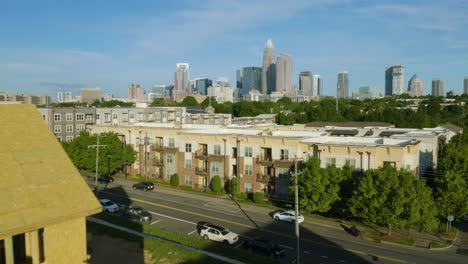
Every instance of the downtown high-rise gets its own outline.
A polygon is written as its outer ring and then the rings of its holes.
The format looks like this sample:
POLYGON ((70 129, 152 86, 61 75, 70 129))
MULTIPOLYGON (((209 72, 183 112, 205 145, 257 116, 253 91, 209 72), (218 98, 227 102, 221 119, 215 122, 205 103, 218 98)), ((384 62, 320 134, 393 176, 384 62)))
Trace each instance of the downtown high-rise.
POLYGON ((262 87, 261 92, 264 96, 268 95, 273 91, 275 91, 275 87, 276 83, 275 79, 276 75, 275 55, 273 43, 272 43, 271 39, 268 39, 265 45, 263 57, 262 74, 262 87))
POLYGON ((444 84, 443 80, 438 78, 434 78, 433 80, 432 78, 432 96, 444 96, 444 84))
POLYGON ((174 100, 178 100, 184 97, 188 94, 191 94, 190 88, 189 73, 189 64, 187 63, 177 63, 176 66, 176 70, 174 76, 174 81, 173 98, 174 100))
POLYGON ((313 90, 313 76, 312 72, 308 71, 304 71, 300 73, 299 78, 299 95, 305 96, 307 97, 312 96, 313 90))
POLYGON ((348 93, 349 86, 348 73, 347 71, 343 71, 339 73, 338 72, 337 81, 337 98, 348 98, 349 94, 348 93))
POLYGON ((465 77, 464 80, 464 90, 463 88, 464 94, 468 94, 468 77, 465 77))
POLYGON ((241 97, 242 96, 247 95, 250 91, 255 90, 259 91, 260 92, 262 88, 262 68, 258 67, 245 67, 238 71, 240 72, 242 77, 240 81, 241 81, 240 86, 241 87, 239 92, 241 97))
POLYGON ((405 91, 404 86, 404 67, 401 65, 394 65, 390 67, 385 69, 385 96, 398 95, 402 94, 405 91))
POLYGON ((292 60, 289 54, 281 53, 276 62, 276 84, 275 91, 278 92, 282 93, 289 94, 292 92, 292 60))
POLYGON ((415 97, 424 96, 425 94, 425 90, 424 90, 422 81, 417 74, 414 74, 408 83, 408 94, 413 97, 415 97))

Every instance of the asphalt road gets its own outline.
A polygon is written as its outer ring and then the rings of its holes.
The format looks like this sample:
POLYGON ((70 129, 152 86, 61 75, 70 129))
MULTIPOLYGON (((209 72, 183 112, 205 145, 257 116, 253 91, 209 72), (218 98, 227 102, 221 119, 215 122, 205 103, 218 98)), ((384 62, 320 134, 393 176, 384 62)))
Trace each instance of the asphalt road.
MULTIPOLYGON (((201 222, 208 222, 222 226, 240 235, 240 242, 232 246, 239 248, 244 240, 254 238, 266 238, 278 244, 286 250, 286 257, 282 260, 286 263, 294 263, 296 256, 296 240, 293 224, 274 221, 271 217, 271 210, 240 204, 228 199, 222 199, 198 195, 156 186, 154 191, 145 192, 131 189, 132 182, 117 180, 117 182, 106 185, 101 185, 99 194, 100 198, 107 198, 124 205, 140 206, 154 214, 151 224, 193 236, 199 236, 196 225, 201 222)), ((300 227, 301 246, 300 255, 301 263, 464 263, 468 262, 468 257, 456 254, 454 250, 438 251, 430 251, 426 249, 402 247, 382 244, 350 236, 343 229, 320 226, 313 222, 313 219, 307 219, 300 227)))

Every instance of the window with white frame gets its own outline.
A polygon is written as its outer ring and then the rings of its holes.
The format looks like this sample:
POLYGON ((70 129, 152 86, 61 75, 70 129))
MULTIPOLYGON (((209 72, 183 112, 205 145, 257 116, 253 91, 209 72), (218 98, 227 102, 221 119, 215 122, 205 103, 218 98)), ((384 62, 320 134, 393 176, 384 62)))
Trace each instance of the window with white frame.
POLYGON ((113 112, 112 117, 114 120, 118 119, 118 114, 117 113, 114 113, 113 112))
POLYGON ((186 143, 185 146, 185 152, 190 153, 188 152, 192 152, 192 145, 190 143, 186 143))
POLYGON ((130 115, 129 115, 131 119, 134 119, 135 118, 135 114, 134 113, 130 113, 130 115))
POLYGON ((54 133, 61 133, 61 130, 62 126, 60 125, 54 125, 54 133))
POLYGON ((105 113, 104 115, 104 119, 107 120, 111 119, 110 118, 110 113, 105 113))
POLYGON ((185 176, 185 185, 192 185, 192 176, 187 176, 189 175, 185 176))
POLYGON ((166 153, 166 159, 167 163, 172 163, 173 162, 173 158, 172 154, 168 153, 167 155, 166 153))
POLYGON ((82 113, 77 113, 76 116, 76 120, 79 121, 84 121, 84 114, 82 113))
POLYGON ((283 160, 289 160, 289 151, 286 149, 281 149, 280 152, 280 159, 283 160))
POLYGON ((143 120, 143 113, 138 113, 138 115, 137 119, 139 120, 143 120))
POLYGON ((169 147, 175 147, 175 138, 169 138, 169 147))
POLYGON ((190 159, 186 159, 185 162, 185 168, 187 169, 191 169, 192 167, 192 160, 190 159))
POLYGON ((162 112, 162 118, 167 118, 167 113, 166 112, 162 112))
POLYGON ((244 156, 247 157, 252 157, 252 147, 245 147, 245 151, 244 156))
POLYGON ((86 114, 86 120, 88 121, 92 121, 92 114, 86 114))
POLYGON ((66 136, 66 141, 69 142, 73 140, 73 136, 66 136))
POLYGON ((61 121, 61 114, 54 114, 54 121, 61 121))
POLYGON ((278 178, 283 179, 287 179, 289 176, 289 169, 287 168, 277 168, 278 174, 278 178))
POLYGON ((326 167, 336 167, 336 158, 326 158, 326 167))
POLYGON ((71 113, 66 113, 66 121, 73 121, 73 114, 71 113))
POLYGON ((248 193, 252 193, 253 192, 252 183, 246 182, 244 184, 244 192, 248 193))
POLYGON ((220 166, 219 162, 212 162, 212 172, 216 173, 220 171, 220 166))
POLYGON ((253 171, 252 173, 253 170, 252 165, 245 165, 244 168, 244 174, 247 175, 252 175, 253 171))
POLYGON ((73 125, 66 125, 66 132, 69 133, 73 132, 73 125))
POLYGON ((355 161, 356 163, 355 159, 346 159, 345 162, 345 164, 349 166, 354 169, 356 168, 355 165, 355 161))
POLYGON ((100 115, 98 114, 96 114, 96 120, 99 120, 100 119, 100 115))
POLYGON ((219 155, 221 154, 221 146, 219 145, 214 145, 214 154, 219 155))
POLYGON ((83 124, 77 124, 76 127, 76 132, 78 133, 83 130, 85 129, 85 125, 83 124))

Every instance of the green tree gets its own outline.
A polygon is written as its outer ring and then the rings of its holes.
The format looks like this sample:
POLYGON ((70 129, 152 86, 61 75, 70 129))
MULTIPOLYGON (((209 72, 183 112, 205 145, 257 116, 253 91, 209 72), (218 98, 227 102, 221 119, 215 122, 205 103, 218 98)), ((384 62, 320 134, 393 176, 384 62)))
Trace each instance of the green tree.
POLYGON ((175 174, 171 175, 170 180, 170 185, 174 187, 180 186, 179 185, 179 176, 176 172, 175 174))
POLYGON ((213 177, 211 181, 211 190, 217 194, 222 191, 223 188, 222 183, 220 176, 217 175, 213 177))
MULTIPOLYGON (((314 157, 306 162, 302 170, 302 174, 298 178, 299 199, 300 203, 301 211, 310 213, 313 212, 325 212, 329 211, 334 203, 340 199, 339 195, 340 187, 339 185, 343 178, 341 170, 336 168, 320 168, 320 161, 314 157)), ((290 192, 294 192, 294 186, 293 183, 290 187, 290 192)), ((290 182, 294 183, 294 177, 290 182)))
POLYGON ((181 106, 197 106, 199 105, 196 99, 192 96, 186 96, 181 103, 181 106))
POLYGON ((235 196, 238 192, 238 188, 237 177, 236 179, 235 177, 231 179, 229 183, 229 191, 231 195, 235 196))
POLYGON ((112 100, 110 101, 106 101, 100 102, 98 106, 101 107, 131 107, 135 106, 135 104, 131 102, 125 102, 117 100, 112 100))
POLYGON ((265 196, 263 192, 256 192, 254 193, 252 198, 253 202, 258 203, 262 203, 264 200, 265 196))
POLYGON ((164 98, 154 98, 152 102, 150 104, 151 107, 158 106, 167 106, 168 104, 164 98))

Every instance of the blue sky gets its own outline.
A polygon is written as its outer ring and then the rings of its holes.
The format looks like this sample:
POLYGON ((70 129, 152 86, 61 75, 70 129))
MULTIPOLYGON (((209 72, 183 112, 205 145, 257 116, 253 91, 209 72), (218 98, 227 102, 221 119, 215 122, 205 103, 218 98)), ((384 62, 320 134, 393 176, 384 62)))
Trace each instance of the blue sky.
POLYGON ((324 83, 324 95, 335 95, 337 73, 342 70, 349 70, 350 92, 364 85, 375 85, 384 90, 384 68, 394 64, 405 65, 405 83, 416 73, 422 78, 426 92, 430 94, 432 78, 444 78, 446 91, 453 90, 462 92, 463 79, 468 73, 468 0, 416 1, 301 0, 295 1, 274 0, 264 1, 243 0, 169 1, 142 0, 124 1, 66 1, 2 1, 0 21, 0 91, 19 92, 50 93, 55 96, 57 91, 71 91, 77 96, 80 87, 101 86, 105 93, 112 93, 117 96, 126 96, 129 83, 140 83, 146 90, 154 84, 172 84, 176 62, 189 62, 191 67, 190 76, 216 78, 223 76, 228 77, 234 86, 236 69, 249 66, 261 66, 263 48, 268 37, 273 40, 276 54, 287 52, 293 57, 293 80, 296 85, 300 71, 308 70, 321 75, 324 83))

